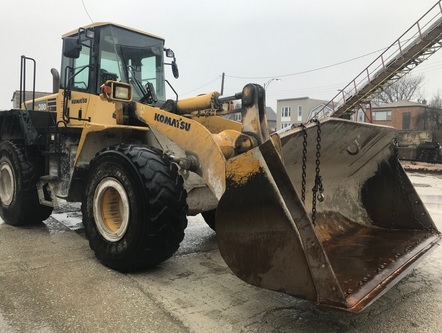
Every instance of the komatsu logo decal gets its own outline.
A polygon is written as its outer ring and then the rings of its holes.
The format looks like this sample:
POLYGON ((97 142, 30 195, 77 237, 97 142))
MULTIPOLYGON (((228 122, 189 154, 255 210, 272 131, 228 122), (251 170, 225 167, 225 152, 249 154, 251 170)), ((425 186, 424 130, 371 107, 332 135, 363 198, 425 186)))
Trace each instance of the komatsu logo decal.
POLYGON ((154 121, 168 125, 177 128, 181 130, 189 131, 191 126, 191 124, 182 120, 181 118, 177 119, 167 116, 161 114, 155 113, 154 117, 154 121))
POLYGON ((72 104, 82 104, 87 103, 87 98, 83 98, 85 97, 77 99, 72 99, 72 104))

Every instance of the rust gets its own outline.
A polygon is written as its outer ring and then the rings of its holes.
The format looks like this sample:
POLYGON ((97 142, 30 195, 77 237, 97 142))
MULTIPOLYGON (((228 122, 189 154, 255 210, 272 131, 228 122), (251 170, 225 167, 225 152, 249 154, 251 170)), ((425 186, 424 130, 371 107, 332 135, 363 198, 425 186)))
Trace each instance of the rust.
MULTIPOLYGON (((423 204, 415 208, 411 205, 418 196, 403 170, 395 168, 388 149, 389 133, 386 129, 375 129, 343 122, 330 121, 321 125, 324 146, 321 150, 321 169, 324 185, 327 190, 324 202, 317 203, 315 224, 312 220, 311 190, 314 184, 314 172, 306 173, 306 201, 301 200, 302 186, 302 131, 282 138, 282 154, 268 142, 228 161, 226 168, 227 177, 226 182, 227 189, 220 201, 217 211, 217 235, 220 251, 225 261, 236 275, 245 281, 258 286, 315 301, 318 305, 351 312, 359 312, 373 302, 396 283, 434 248, 441 238, 429 214, 420 217, 425 210, 423 204), (347 154, 328 144, 335 138, 350 140, 360 138, 360 153, 354 156, 347 154), (237 175, 239 170, 244 172, 244 180, 229 175, 237 175)), ((314 170, 315 154, 307 156, 307 170, 314 170)), ((315 135, 309 135, 309 145, 314 144, 315 135)), ((341 149, 345 149, 346 142, 342 142, 341 149)))
POLYGON ((396 263, 400 257, 404 257, 411 252, 418 245, 422 243, 423 236, 429 233, 429 231, 421 230, 391 230, 370 226, 363 226, 353 222, 341 215, 335 212, 326 212, 318 215, 316 230, 319 236, 323 241, 323 246, 332 266, 336 276, 341 285, 349 295, 349 290, 353 293, 358 290, 369 281, 373 281, 377 284, 383 281, 378 276, 396 263))

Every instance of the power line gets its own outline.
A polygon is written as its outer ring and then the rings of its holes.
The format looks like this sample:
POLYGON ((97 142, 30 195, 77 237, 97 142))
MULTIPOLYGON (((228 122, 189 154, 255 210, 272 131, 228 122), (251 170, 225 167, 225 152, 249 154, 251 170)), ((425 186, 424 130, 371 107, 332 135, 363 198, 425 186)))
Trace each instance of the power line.
POLYGON ((185 93, 182 94, 185 95, 186 95, 191 93, 195 91, 205 87, 218 80, 219 78, 220 80, 221 75, 211 81, 199 87, 185 93))
POLYGON ((384 48, 377 50, 360 56, 343 61, 333 64, 308 70, 289 74, 275 75, 268 76, 262 77, 245 77, 229 75, 225 75, 228 77, 238 79, 266 79, 276 77, 280 78, 285 77, 294 76, 309 73, 326 69, 337 66, 357 60, 370 55, 378 53, 385 50, 387 48, 384 48))
POLYGON ((87 15, 91 21, 91 23, 95 23, 94 22, 89 14, 84 2, 84 0, 82 0, 83 7, 87 15))

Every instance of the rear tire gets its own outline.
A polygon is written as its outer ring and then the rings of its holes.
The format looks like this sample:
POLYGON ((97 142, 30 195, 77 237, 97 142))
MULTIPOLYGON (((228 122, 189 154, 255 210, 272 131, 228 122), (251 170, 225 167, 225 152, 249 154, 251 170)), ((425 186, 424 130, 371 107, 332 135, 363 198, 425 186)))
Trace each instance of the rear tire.
POLYGON ((124 272, 137 270, 152 267, 171 257, 176 251, 184 236, 184 230, 187 225, 187 213, 186 194, 183 185, 183 179, 179 174, 176 166, 158 152, 144 147, 125 145, 119 145, 102 150, 91 163, 82 203, 83 221, 87 238, 98 259, 105 265, 113 269, 124 272))
POLYGON ((26 150, 23 144, 7 141, 0 142, 0 215, 5 223, 16 226, 37 223, 46 219, 52 214, 52 207, 41 205, 39 202, 36 185, 41 175, 40 165, 38 155, 30 150, 26 150))
POLYGON ((216 209, 214 209, 209 211, 203 212, 201 213, 207 225, 214 231, 216 231, 216 209))

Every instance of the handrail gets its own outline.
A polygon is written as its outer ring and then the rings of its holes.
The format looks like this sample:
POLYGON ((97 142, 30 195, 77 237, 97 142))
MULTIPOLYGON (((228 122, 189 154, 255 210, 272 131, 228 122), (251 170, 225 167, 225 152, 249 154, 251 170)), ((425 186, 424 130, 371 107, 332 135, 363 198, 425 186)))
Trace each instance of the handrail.
POLYGON ((31 61, 33 65, 33 76, 32 80, 33 84, 32 91, 32 110, 36 109, 35 108, 35 96, 36 74, 36 63, 35 59, 22 55, 21 58, 20 80, 19 101, 19 108, 24 107, 24 109, 27 109, 26 100, 26 63, 27 61, 31 61))
POLYGON ((345 114, 352 113, 359 108, 360 104, 368 102, 381 92, 413 69, 442 47, 442 9, 441 0, 434 4, 424 15, 362 71, 335 96, 316 113, 310 118, 321 118, 325 116, 327 110, 332 110, 330 116, 335 117, 340 117, 345 114))

